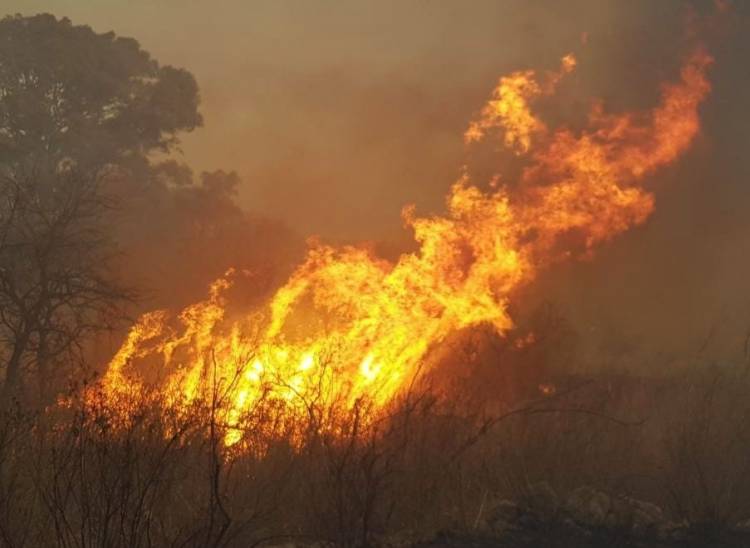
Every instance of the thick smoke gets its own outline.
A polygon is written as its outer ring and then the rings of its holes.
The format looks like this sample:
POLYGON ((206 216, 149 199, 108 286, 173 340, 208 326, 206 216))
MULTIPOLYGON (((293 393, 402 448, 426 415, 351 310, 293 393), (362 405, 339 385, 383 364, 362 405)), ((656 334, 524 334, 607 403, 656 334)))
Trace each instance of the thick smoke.
MULTIPOLYGON (((394 256, 409 240, 398 219, 403 203, 415 203, 421 212, 437 211, 465 156, 461 134, 498 74, 529 66, 555 68, 559 53, 574 50, 581 68, 567 91, 572 102, 566 111, 551 113, 563 121, 576 121, 589 107, 575 98, 597 96, 615 111, 652 106, 659 92, 656 83, 674 77, 685 42, 686 10, 699 15, 715 11, 713 2, 489 2, 430 5, 381 2, 358 6, 347 3, 310 7, 273 2, 228 2, 212 7, 171 2, 94 6, 82 0, 8 1, 6 11, 65 13, 77 22, 137 37, 158 59, 192 69, 202 89, 206 128, 185 140, 185 155, 200 170, 218 166, 239 170, 244 181, 238 191, 243 207, 283 220, 301 234, 317 233, 334 240, 372 239, 394 256)), ((702 109, 705 130, 688 157, 653 179, 658 209, 647 223, 598 251, 597 261, 558 266, 540 279, 524 302, 554 301, 576 326, 594 360, 647 370, 692 360, 742 360, 745 329, 750 323, 745 287, 750 268, 747 238, 748 160, 744 150, 750 126, 746 99, 750 85, 743 52, 747 50, 748 7, 737 1, 711 49, 716 59, 713 97, 702 109)), ((497 156, 486 150, 488 165, 496 166, 497 156)))

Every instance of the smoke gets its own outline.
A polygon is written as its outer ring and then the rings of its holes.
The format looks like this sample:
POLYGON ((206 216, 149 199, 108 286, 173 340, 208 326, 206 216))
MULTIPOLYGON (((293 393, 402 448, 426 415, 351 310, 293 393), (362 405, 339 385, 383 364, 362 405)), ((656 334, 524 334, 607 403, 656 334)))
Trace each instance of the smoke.
MULTIPOLYGON (((157 382, 156 393, 181 406, 210 400, 218 382, 227 390, 220 408, 231 428, 225 439, 230 446, 242 440, 241 416, 260 405, 280 406, 289 418, 308 414, 308 401, 325 401, 326 413, 347 413, 366 401, 374 417, 417 380, 434 371, 429 353, 459 331, 487 327, 490 335, 504 336, 515 326, 507 308, 514 292, 532 282, 539 270, 571 257, 590 257, 595 247, 646 221, 654 209, 654 195, 642 186, 646 177, 678 159, 687 150, 700 130, 698 108, 712 89, 705 73, 714 60, 699 46, 685 56, 677 81, 663 84, 657 106, 645 112, 608 113, 598 101, 592 104, 585 130, 550 129, 531 107, 540 96, 550 95, 577 64, 574 55, 564 55, 558 72, 547 72, 544 82, 533 69, 502 76, 490 99, 465 133, 467 143, 485 143, 501 132, 505 147, 518 157, 527 156, 517 186, 498 185, 494 176, 485 193, 466 174, 450 188, 444 215, 416 216, 413 206, 404 209, 404 220, 413 230, 419 252, 403 254, 392 264, 354 246, 335 247, 312 241, 306 258, 258 312, 249 307, 228 322, 226 290, 233 284, 234 269, 211 285, 209 298, 184 308, 175 322, 161 310, 145 315, 136 323, 107 370, 102 384, 106 398, 127 398, 144 387, 143 362, 159 364, 145 370, 165 372, 164 381, 157 382)), ((220 172, 203 175, 200 187, 188 186, 189 194, 180 200, 188 206, 198 237, 221 228, 215 219, 230 220, 236 211, 228 197, 239 181, 235 175, 220 172)), ((180 181, 186 171, 167 161, 161 171, 180 181)), ((535 332, 514 340, 519 350, 535 342, 535 332)))
MULTIPOLYGON (((576 77, 559 91, 568 97, 566 110, 546 112, 544 118, 575 124, 589 108, 579 97, 600 97, 612 111, 650 108, 658 100, 658 82, 675 78, 686 43, 685 26, 689 10, 699 15, 714 11, 713 2, 486 2, 433 4, 390 2, 352 4, 347 2, 310 6, 280 2, 224 2, 218 7, 172 1, 93 5, 82 0, 5 0, 6 11, 49 11, 106 30, 134 36, 161 61, 185 67, 196 74, 202 91, 206 128, 184 139, 185 158, 199 171, 224 167, 242 174, 237 201, 255 216, 278 219, 301 235, 318 234, 329 240, 373 240, 392 257, 408 246, 409 234, 401 228, 400 209, 412 202, 422 214, 442 210, 444 197, 466 159, 461 136, 499 74, 527 67, 556 68, 560 54, 574 50, 580 62, 576 77)), ((521 300, 531 309, 539 302, 554 301, 580 332, 593 361, 618 359, 616 365, 654 369, 689 359, 739 359, 750 312, 745 283, 750 272, 747 206, 750 195, 746 184, 750 163, 744 150, 750 128, 747 100, 750 82, 742 52, 747 51, 749 7, 736 2, 726 27, 710 47, 715 59, 713 96, 702 109, 703 131, 687 156, 649 182, 656 194, 656 213, 643 225, 598 250, 596 261, 560 265, 542 276, 521 300)), ((498 155, 487 149, 471 160, 481 181, 498 171, 498 155)), ((248 247, 267 245, 268 233, 256 233, 246 241, 248 247)), ((512 158, 499 170, 513 179, 512 158)), ((158 275, 168 279, 177 273, 166 270, 158 275)))
POLYGON ((304 251, 304 241, 284 223, 258 214, 250 214, 237 205, 236 192, 242 181, 236 173, 220 171, 204 172, 197 178, 184 165, 179 176, 175 171, 176 164, 169 162, 161 166, 163 175, 155 181, 131 182, 126 189, 137 190, 121 200, 122 210, 116 228, 115 239, 121 247, 120 268, 135 286, 142 289, 142 304, 147 308, 181 308, 205 293, 208 284, 232 267, 243 273, 247 280, 242 293, 235 295, 238 306, 251 307, 282 283, 304 251))

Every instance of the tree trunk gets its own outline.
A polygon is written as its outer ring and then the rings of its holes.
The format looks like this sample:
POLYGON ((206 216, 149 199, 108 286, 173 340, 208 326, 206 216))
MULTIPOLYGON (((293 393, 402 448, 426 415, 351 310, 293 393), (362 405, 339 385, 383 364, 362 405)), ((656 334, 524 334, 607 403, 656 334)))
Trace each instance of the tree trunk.
POLYGON ((46 336, 44 332, 39 335, 39 342, 36 354, 36 372, 38 387, 38 400, 37 405, 41 410, 47 405, 51 393, 51 389, 49 375, 49 355, 47 347, 46 336))
POLYGON ((28 332, 22 332, 17 339, 13 347, 13 351, 6 365, 6 376, 2 392, 2 400, 0 403, 1 409, 7 409, 20 398, 21 378, 21 370, 22 358, 26 350, 30 335, 28 332))

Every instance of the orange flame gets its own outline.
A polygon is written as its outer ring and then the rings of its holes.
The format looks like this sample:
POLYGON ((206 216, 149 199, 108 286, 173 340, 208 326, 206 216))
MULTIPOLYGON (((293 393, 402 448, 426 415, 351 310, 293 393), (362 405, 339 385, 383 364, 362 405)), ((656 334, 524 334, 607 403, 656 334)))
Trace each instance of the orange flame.
POLYGON ((482 110, 480 119, 471 123, 464 135, 465 143, 471 143, 481 140, 490 128, 503 128, 505 132, 504 144, 518 154, 530 151, 533 136, 547 131, 546 125, 532 114, 529 107, 530 101, 538 96, 552 94, 562 77, 575 69, 577 61, 571 53, 562 58, 560 72, 549 74, 547 83, 544 87, 540 86, 535 79, 535 72, 531 70, 516 72, 508 76, 501 77, 498 85, 491 98, 482 110))
POLYGON ((486 194, 464 176, 451 188, 444 216, 416 217, 410 207, 403 214, 419 245, 419 251, 403 255, 394 264, 372 256, 368 251, 350 245, 339 249, 314 243, 305 260, 265 307, 231 321, 226 314, 226 291, 231 275, 214 282, 209 298, 182 311, 177 328, 172 328, 165 312, 146 314, 138 323, 110 364, 101 386, 109 398, 125 394, 144 383, 138 364, 153 362, 166 376, 159 385, 171 404, 184 405, 211 398, 212 383, 223 383, 227 396, 218 406, 228 428, 225 442, 230 445, 242 440, 242 417, 263 402, 272 402, 290 416, 308 414, 311 404, 352 406, 366 398, 376 410, 384 406, 427 365, 427 352, 455 330, 488 323, 501 335, 514 325, 506 309, 511 292, 534 278, 537 269, 576 253, 569 244, 569 235, 578 235, 585 255, 595 245, 645 220, 654 209, 654 196, 638 184, 645 175, 674 160, 685 151, 699 130, 698 107, 711 88, 704 74, 712 59, 700 49, 686 59, 679 82, 663 86, 661 103, 649 113, 607 115, 599 103, 591 111, 588 130, 578 133, 563 129, 552 132, 529 109, 534 97, 551 94, 562 77, 574 69, 577 61, 570 55, 563 58, 560 72, 549 74, 542 86, 530 70, 501 78, 479 120, 472 122, 465 135, 467 143, 476 142, 496 130, 503 133, 503 144, 517 154, 528 154, 530 162, 515 190, 503 186, 486 194))

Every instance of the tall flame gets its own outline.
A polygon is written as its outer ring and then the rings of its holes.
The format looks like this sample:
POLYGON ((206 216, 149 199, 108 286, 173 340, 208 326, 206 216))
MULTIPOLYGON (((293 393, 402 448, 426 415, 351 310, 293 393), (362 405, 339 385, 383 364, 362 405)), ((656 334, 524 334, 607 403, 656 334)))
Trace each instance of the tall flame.
POLYGON ((546 75, 540 84, 534 71, 523 71, 501 78, 490 99, 464 136, 470 144, 498 132, 505 147, 528 160, 518 185, 483 192, 465 176, 453 185, 447 199, 447 212, 443 216, 417 217, 410 207, 403 214, 420 248, 391 264, 356 246, 337 248, 315 242, 304 261, 264 308, 237 318, 227 318, 225 297, 232 275, 214 282, 208 299, 183 310, 175 328, 164 311, 145 315, 135 326, 107 370, 100 387, 111 398, 143 385, 143 363, 155 364, 164 375, 159 388, 170 403, 182 405, 211 398, 212 382, 224 382, 227 395, 218 406, 229 428, 226 441, 229 445, 242 439, 241 418, 262 401, 282 407, 289 416, 304 415, 312 403, 351 406, 366 398, 375 410, 385 405, 424 369, 428 351, 455 330, 488 323, 501 335, 513 326, 507 310, 510 292, 533 279, 539 268, 572 255, 589 253, 595 245, 645 220, 654 209, 654 196, 640 185, 646 175, 676 159, 688 147, 699 130, 698 106, 711 89, 704 73, 712 59, 700 49, 686 59, 678 82, 663 86, 660 104, 648 112, 612 115, 596 104, 590 114, 587 129, 577 133, 567 129, 551 130, 530 110, 535 98, 552 94, 563 76, 576 69, 573 55, 564 56, 560 71, 546 75))

